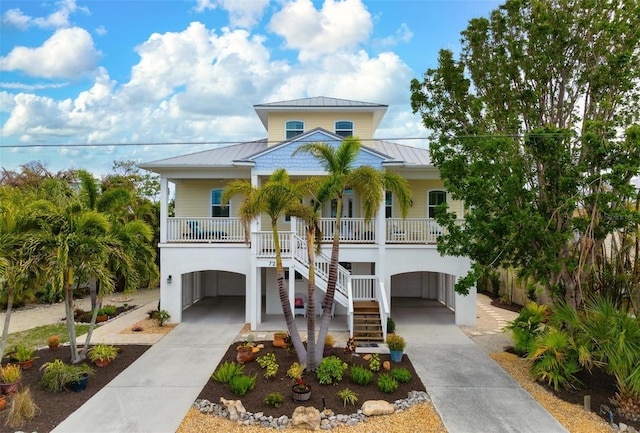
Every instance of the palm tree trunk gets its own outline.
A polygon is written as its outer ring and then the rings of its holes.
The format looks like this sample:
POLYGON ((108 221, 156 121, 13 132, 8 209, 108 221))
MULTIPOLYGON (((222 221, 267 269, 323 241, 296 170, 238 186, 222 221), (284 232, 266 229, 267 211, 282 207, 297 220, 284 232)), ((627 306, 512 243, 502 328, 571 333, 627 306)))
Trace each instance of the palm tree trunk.
MULTIPOLYGON (((337 279, 337 272, 339 261, 340 228, 341 224, 342 198, 342 193, 339 193, 337 198, 336 217, 333 236, 333 240, 331 258, 328 275, 327 290, 324 299, 318 341, 324 342, 327 334, 330 323, 332 307, 334 302, 337 279)), ((323 346, 319 344, 316 348, 316 359, 322 359, 323 346)))
POLYGON ((97 301, 93 309, 90 323, 86 339, 81 354, 81 358, 86 359, 93 331, 95 327, 98 311, 102 307, 103 297, 98 297, 97 301))
POLYGON ((2 335, 0 342, 0 359, 4 358, 4 352, 6 345, 11 314, 12 314, 12 307, 14 299, 14 288, 10 285, 8 285, 7 290, 7 306, 2 335))
POLYGON ((75 330, 73 295, 73 284, 72 277, 73 273, 69 269, 65 274, 64 282, 65 286, 65 306, 67 330, 69 338, 70 348, 70 361, 72 364, 76 364, 82 361, 82 359, 78 352, 75 330))
MULTIPOLYGON (((307 369, 314 372, 318 365, 318 358, 315 353, 316 347, 316 337, 315 333, 316 325, 315 296, 315 245, 314 243, 315 235, 313 226, 307 225, 306 235, 307 239, 307 251, 309 264, 308 287, 307 297, 308 301, 306 314, 307 322, 307 369)), ((319 345, 323 344, 321 341, 319 345)))
POLYGON ((272 221, 272 231, 274 239, 274 245, 276 257, 276 264, 278 291, 288 331, 293 345, 298 357, 299 362, 301 365, 305 365, 306 359, 306 352, 300 336, 297 327, 291 306, 288 291, 284 279, 284 269, 283 269, 281 252, 276 224, 277 224, 277 221, 272 221))

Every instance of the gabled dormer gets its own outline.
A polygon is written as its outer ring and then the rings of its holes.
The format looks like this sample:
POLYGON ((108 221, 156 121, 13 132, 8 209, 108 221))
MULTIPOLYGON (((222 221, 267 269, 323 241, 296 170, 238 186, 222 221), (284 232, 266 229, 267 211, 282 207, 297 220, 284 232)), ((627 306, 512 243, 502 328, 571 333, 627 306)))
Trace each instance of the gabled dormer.
POLYGON ((268 134, 268 142, 269 146, 276 144, 317 128, 321 128, 341 136, 347 136, 351 135, 359 137, 365 145, 373 139, 373 135, 388 107, 388 105, 325 97, 314 97, 286 101, 253 105, 268 134))

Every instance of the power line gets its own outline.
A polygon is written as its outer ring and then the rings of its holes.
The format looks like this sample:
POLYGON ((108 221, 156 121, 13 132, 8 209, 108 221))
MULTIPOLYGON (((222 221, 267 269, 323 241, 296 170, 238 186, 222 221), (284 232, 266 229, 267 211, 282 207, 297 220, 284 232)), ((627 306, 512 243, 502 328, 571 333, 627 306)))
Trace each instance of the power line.
MULTIPOLYGON (((44 144, 0 144, 0 148, 32 148, 39 147, 44 148, 75 147, 119 147, 152 146, 177 146, 222 145, 236 145, 262 141, 264 140, 254 140, 252 141, 206 141, 184 142, 151 142, 129 143, 76 143, 62 144, 58 143, 44 144)), ((498 138, 518 138, 543 136, 550 137, 560 137, 572 135, 570 133, 564 132, 557 132, 553 133, 506 134, 461 135, 454 137, 458 139, 475 139, 498 138)), ((361 142, 388 141, 388 142, 414 140, 429 140, 429 137, 394 137, 396 138, 360 139, 361 142)), ((295 140, 299 143, 316 142, 319 140, 295 140)), ((286 141, 278 141, 276 142, 268 142, 269 145, 278 144, 286 141)))

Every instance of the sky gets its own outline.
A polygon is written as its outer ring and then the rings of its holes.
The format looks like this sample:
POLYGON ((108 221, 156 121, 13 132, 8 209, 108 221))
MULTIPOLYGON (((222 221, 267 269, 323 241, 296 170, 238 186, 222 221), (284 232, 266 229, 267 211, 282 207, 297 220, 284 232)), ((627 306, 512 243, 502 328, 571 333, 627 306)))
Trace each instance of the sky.
POLYGON ((252 105, 315 96, 323 96, 386 104, 390 107, 375 136, 380 139, 409 138, 413 146, 427 147, 426 133, 419 116, 411 113, 409 85, 412 78, 420 78, 428 68, 435 67, 439 49, 460 50, 460 33, 472 18, 487 15, 502 2, 486 0, 323 0, 60 0, 3 0, 0 4, 0 167, 13 171, 31 161, 42 161, 52 172, 80 167, 99 175, 110 172, 114 161, 147 162, 233 143, 266 138, 266 132, 252 105))

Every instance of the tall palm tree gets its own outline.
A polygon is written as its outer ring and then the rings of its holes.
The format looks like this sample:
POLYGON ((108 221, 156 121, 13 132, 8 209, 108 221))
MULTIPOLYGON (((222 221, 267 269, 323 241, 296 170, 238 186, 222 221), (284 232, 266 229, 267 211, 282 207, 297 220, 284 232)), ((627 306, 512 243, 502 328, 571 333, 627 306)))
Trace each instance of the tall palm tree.
POLYGON ((306 351, 298 331, 289 298, 287 287, 285 281, 281 250, 277 225, 279 218, 285 215, 297 216, 301 211, 300 201, 312 191, 313 180, 307 180, 296 183, 292 183, 285 169, 279 169, 274 171, 267 182, 259 188, 254 188, 248 180, 240 180, 232 182, 225 189, 222 198, 223 203, 228 202, 231 197, 237 194, 242 194, 246 198, 238 211, 245 225, 245 235, 248 235, 248 224, 263 213, 270 217, 274 242, 276 262, 277 283, 280 301, 288 331, 292 339, 292 343, 297 353, 300 364, 305 366, 306 360, 306 351))
MULTIPOLYGON (((350 188, 359 193, 362 200, 362 205, 365 219, 370 220, 374 215, 384 197, 384 190, 389 190, 397 196, 403 218, 405 218, 411 203, 410 189, 407 181, 398 174, 384 170, 377 170, 369 166, 353 167, 361 148, 360 140, 356 137, 346 137, 337 148, 328 143, 310 143, 301 145, 294 153, 308 153, 314 156, 328 175, 320 187, 318 194, 319 201, 324 203, 332 199, 337 199, 336 219, 334 227, 332 248, 328 279, 327 290, 324 300, 318 341, 324 341, 328 331, 330 320, 330 313, 334 302, 339 258, 339 250, 342 204, 342 200, 345 190, 350 188)), ((319 344, 316 348, 316 357, 320 360, 323 347, 319 344)))
POLYGON ((109 234, 111 225, 105 215, 92 210, 86 210, 77 202, 62 206, 47 200, 38 200, 30 206, 29 220, 38 228, 29 232, 24 245, 29 255, 37 260, 50 280, 54 290, 64 293, 67 328, 70 341, 71 363, 77 363, 83 360, 82 355, 78 353, 74 323, 74 309, 73 300, 74 284, 84 282, 91 278, 100 282, 101 291, 107 292, 113 289, 113 278, 107 265, 109 258, 117 249, 117 243, 109 234))

